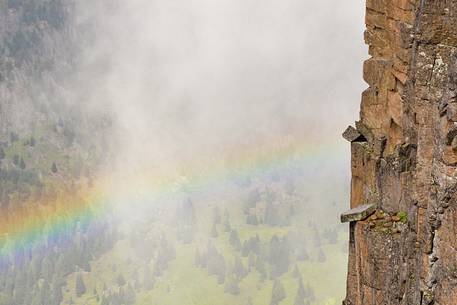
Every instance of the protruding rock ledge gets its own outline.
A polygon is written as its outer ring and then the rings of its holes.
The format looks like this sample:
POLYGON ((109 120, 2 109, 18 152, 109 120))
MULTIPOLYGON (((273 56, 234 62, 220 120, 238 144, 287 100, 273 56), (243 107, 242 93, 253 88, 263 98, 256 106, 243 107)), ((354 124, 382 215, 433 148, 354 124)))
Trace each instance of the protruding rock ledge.
POLYGON ((350 142, 365 142, 366 140, 364 136, 355 128, 349 125, 342 135, 344 139, 345 139, 350 142))
POLYGON ((377 208, 375 204, 365 204, 352 209, 341 214, 341 222, 344 223, 349 222, 360 221, 366 219, 370 216, 375 212, 377 208))

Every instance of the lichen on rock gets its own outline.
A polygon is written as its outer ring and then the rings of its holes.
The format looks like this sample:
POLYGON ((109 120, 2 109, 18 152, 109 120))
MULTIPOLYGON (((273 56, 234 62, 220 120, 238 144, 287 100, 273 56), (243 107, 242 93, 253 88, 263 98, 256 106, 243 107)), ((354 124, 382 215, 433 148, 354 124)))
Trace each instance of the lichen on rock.
POLYGON ((351 223, 346 304, 356 305, 457 304, 457 238, 455 233, 457 216, 456 194, 457 188, 457 72, 457 0, 366 0, 366 40, 371 58, 364 63, 363 76, 369 87, 362 94, 360 117, 354 130, 350 129, 344 134, 351 144, 351 208, 355 208, 366 202, 375 203, 378 208, 377 212, 365 220, 351 223), (363 135, 366 142, 355 141, 357 134, 363 135))

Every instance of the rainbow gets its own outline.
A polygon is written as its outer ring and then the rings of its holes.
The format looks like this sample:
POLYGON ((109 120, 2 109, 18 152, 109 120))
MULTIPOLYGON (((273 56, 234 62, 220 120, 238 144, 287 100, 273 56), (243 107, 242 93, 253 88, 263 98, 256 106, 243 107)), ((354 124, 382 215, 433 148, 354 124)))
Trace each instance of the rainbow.
POLYGON ((117 180, 113 189, 112 177, 101 179, 93 187, 80 190, 76 194, 68 193, 58 194, 57 198, 45 200, 37 211, 35 203, 33 212, 23 208, 10 211, 9 215, 0 224, 0 267, 7 267, 13 263, 18 263, 17 257, 29 256, 31 252, 45 252, 61 246, 66 243, 71 243, 71 232, 80 227, 86 227, 95 221, 100 221, 112 206, 113 198, 120 204, 145 204, 154 200, 170 199, 179 192, 194 193, 218 192, 223 191, 226 182, 236 180, 253 177, 260 177, 279 171, 292 171, 298 167, 307 168, 335 158, 339 153, 343 153, 345 146, 333 143, 329 145, 312 145, 310 141, 302 141, 283 144, 277 144, 272 147, 260 146, 255 148, 242 150, 235 150, 221 158, 210 161, 204 160, 197 160, 185 168, 184 175, 178 178, 157 173, 125 178, 121 183, 117 180), (116 188, 117 192, 109 191, 116 188))

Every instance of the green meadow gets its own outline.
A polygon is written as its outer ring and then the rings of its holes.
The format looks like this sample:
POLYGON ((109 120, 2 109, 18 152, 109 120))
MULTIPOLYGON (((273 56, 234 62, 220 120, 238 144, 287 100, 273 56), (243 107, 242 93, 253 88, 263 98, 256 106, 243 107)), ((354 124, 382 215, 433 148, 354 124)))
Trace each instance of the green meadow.
MULTIPOLYGON (((77 271, 69 276, 64 291, 65 304, 98 305, 124 304, 151 305, 295 305, 305 304, 328 305, 339 304, 344 297, 347 262, 347 233, 344 226, 337 224, 336 219, 311 217, 315 215, 332 215, 338 209, 331 205, 309 205, 298 203, 292 197, 277 206, 278 215, 293 206, 293 212, 285 216, 285 224, 275 225, 265 223, 265 218, 255 225, 246 223, 246 195, 240 201, 216 202, 206 199, 192 207, 193 225, 191 241, 182 242, 177 238, 181 220, 176 220, 173 209, 160 220, 150 220, 146 217, 141 228, 133 223, 122 225, 121 238, 110 251, 92 261, 90 271, 77 271), (223 271, 210 275, 210 259, 208 253, 208 267, 196 266, 197 251, 204 253, 209 244, 216 249, 223 271), (283 242, 288 252, 277 258, 286 264, 279 274, 274 273, 275 263, 271 257, 276 250, 271 241, 276 238, 283 242), (240 245, 251 239, 257 239, 260 250, 256 253, 234 246, 232 235, 236 231, 240 245), (155 274, 163 249, 158 240, 166 240, 172 254, 159 274, 155 274), (132 241, 135 234, 143 237, 139 244, 146 247, 150 244, 155 244, 148 259, 144 259, 132 241), (284 288, 278 295, 279 300, 274 300, 273 286, 276 280, 284 288), (85 291, 78 296, 76 282, 79 275, 85 285, 85 291), (263 276, 252 262, 259 260, 265 267, 263 276), (305 289, 303 297, 297 297, 300 281, 305 289), (227 287, 232 281, 236 283, 231 291, 227 287), (237 258, 241 263, 240 268, 235 267, 237 258), (299 251, 305 252, 306 258, 300 257, 299 251), (229 221, 230 229, 225 226, 229 221)), ((262 195, 254 205, 261 206, 266 198, 262 195)))

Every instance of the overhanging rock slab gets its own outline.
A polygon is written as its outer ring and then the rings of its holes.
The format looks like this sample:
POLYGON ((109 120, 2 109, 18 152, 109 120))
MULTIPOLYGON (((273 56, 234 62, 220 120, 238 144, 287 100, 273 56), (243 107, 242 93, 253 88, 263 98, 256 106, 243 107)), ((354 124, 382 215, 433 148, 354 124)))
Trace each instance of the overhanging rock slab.
POLYGON ((353 127, 349 125, 342 135, 344 139, 345 139, 350 142, 353 142, 364 139, 363 135, 353 127))
POLYGON ((349 222, 360 221, 366 219, 376 211, 376 205, 374 204, 365 204, 352 209, 341 214, 341 222, 344 223, 349 222))

